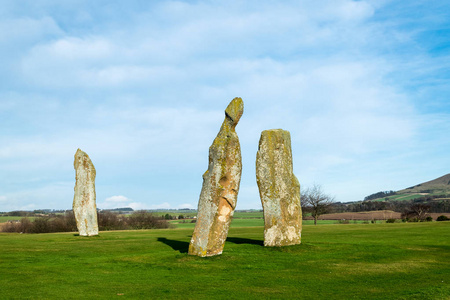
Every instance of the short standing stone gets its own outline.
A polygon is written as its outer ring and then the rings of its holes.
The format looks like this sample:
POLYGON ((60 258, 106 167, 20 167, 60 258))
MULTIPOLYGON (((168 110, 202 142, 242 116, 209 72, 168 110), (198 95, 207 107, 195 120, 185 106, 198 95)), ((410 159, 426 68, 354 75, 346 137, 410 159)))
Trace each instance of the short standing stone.
POLYGON ((198 206, 198 210, 197 221, 189 247, 189 254, 203 257, 218 255, 222 253, 232 216, 236 205, 240 182, 242 167, 240 146, 238 137, 235 131, 235 127, 243 113, 243 102, 241 98, 235 98, 230 103, 225 111, 225 119, 218 134, 209 149, 209 162, 208 169, 203 176, 203 184, 198 206))
POLYGON ((95 184, 96 170, 89 157, 86 153, 78 149, 75 155, 74 163, 74 167, 76 171, 76 182, 74 190, 73 210, 75 217, 77 226, 80 236, 89 236, 98 235, 98 227, 97 214, 96 201, 95 184))
POLYGON ((257 182, 264 211, 265 230, 264 231, 264 246, 281 246, 292 245, 301 243, 302 218, 300 199, 300 185, 293 172, 290 132, 278 129, 262 131, 256 161, 256 172, 257 182))

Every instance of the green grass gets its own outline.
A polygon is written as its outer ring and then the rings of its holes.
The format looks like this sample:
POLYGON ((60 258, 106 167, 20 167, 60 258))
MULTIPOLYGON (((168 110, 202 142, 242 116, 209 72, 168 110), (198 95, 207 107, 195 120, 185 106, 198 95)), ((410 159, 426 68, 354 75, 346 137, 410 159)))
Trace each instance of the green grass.
POLYGON ((234 212, 233 218, 263 218, 264 216, 262 211, 240 211, 238 210, 234 212))
MULTIPOLYGON (((17 216, 0 216, 0 223, 3 223, 9 221, 16 220, 20 220, 26 217, 17 216)), ((27 217, 30 221, 34 220, 36 218, 34 217, 27 217)))
POLYGON ((182 215, 185 217, 193 217, 197 215, 197 211, 195 210, 174 210, 154 211, 150 210, 151 213, 156 216, 164 216, 167 214, 171 215, 173 217, 179 217, 177 216, 182 215))
MULTIPOLYGON (((236 227, 245 227, 264 226, 264 219, 258 219, 254 218, 246 219, 233 218, 232 222, 230 226, 231 228, 236 227)), ((194 229, 196 223, 191 223, 190 219, 184 221, 182 220, 175 220, 169 221, 174 227, 178 229, 185 228, 189 228, 194 229)), ((318 225, 331 224, 338 224, 339 222, 335 220, 318 220, 318 225)), ((315 221, 311 220, 303 220, 303 225, 313 225, 315 221)), ((361 223, 364 221, 357 221, 357 223, 361 223)), ((382 221, 377 221, 380 222, 382 221)))
POLYGON ((230 229, 224 252, 221 256, 202 258, 190 256, 186 253, 192 230, 188 229, 101 232, 99 237, 84 238, 70 233, 42 234, 12 234, 0 233, 1 299, 109 299, 117 297, 151 299, 337 299, 447 299, 450 294, 450 222, 434 222, 430 223, 404 223, 392 224, 303 226, 302 245, 279 248, 263 247, 263 227, 234 227, 230 229))

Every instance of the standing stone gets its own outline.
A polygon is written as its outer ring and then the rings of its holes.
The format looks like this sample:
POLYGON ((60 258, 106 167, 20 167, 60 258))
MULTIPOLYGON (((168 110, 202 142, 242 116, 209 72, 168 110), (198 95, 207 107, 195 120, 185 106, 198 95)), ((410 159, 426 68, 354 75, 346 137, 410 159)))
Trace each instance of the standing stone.
POLYGON ((203 183, 198 206, 198 210, 197 221, 189 247, 189 254, 203 257, 218 255, 222 253, 229 227, 236 205, 239 188, 242 169, 241 154, 239 140, 235 128, 239 120, 243 113, 243 102, 241 98, 234 98, 225 110, 225 119, 218 134, 209 149, 209 162, 208 169, 203 175, 203 183))
POLYGON ((281 246, 301 244, 302 214, 300 200, 300 185, 296 177, 293 173, 293 169, 291 145, 290 132, 280 129, 262 131, 256 161, 256 175, 261 201, 263 206, 265 226, 264 235, 264 246, 281 246))
POLYGON ((95 184, 96 170, 89 157, 86 153, 78 149, 75 155, 74 163, 74 167, 76 171, 76 183, 74 189, 73 211, 76 219, 77 226, 80 236, 89 236, 98 235, 98 227, 97 214, 96 201, 95 184))

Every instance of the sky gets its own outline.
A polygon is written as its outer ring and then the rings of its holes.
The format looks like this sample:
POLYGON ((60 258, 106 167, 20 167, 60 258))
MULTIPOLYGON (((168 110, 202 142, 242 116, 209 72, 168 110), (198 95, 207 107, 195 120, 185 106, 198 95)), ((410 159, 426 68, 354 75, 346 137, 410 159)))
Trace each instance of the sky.
POLYGON ((71 209, 75 182, 74 155, 78 147, 89 155, 97 171, 96 184, 97 208, 130 207, 134 209, 197 208, 204 173, 208 166, 208 149, 220 129, 228 103, 236 96, 244 100, 244 113, 236 129, 241 144, 243 167, 237 209, 262 209, 255 174, 255 162, 261 130, 280 128, 291 132, 294 171, 303 189, 317 183, 338 202, 356 201, 378 191, 399 190, 450 173, 450 1, 325 0, 321 1, 101 1, 1 0, 0 11, 0 210, 71 209))

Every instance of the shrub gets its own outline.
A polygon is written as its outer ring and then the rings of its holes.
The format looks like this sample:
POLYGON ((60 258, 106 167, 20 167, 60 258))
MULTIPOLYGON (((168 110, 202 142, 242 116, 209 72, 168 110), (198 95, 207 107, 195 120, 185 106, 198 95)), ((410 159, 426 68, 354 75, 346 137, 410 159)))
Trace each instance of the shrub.
POLYGON ((427 216, 425 219, 426 222, 430 222, 434 219, 430 216, 427 216))
POLYGON ((7 222, 7 223, 3 225, 2 230, 4 232, 9 232, 26 233, 30 233, 32 232, 32 228, 33 226, 31 221, 27 218, 22 218, 20 221, 16 222, 7 222))
POLYGON ((160 219, 156 217, 151 214, 144 211, 138 211, 134 213, 129 217, 128 218, 128 225, 133 229, 144 229, 165 228, 169 228, 169 223, 164 219, 160 219))
MULTIPOLYGON (((167 212, 164 216, 163 214, 163 218, 167 220, 170 220, 174 218, 168 213, 167 212)), ((144 210, 143 212, 145 212, 144 210)))
POLYGON ((443 215, 439 216, 436 220, 437 221, 446 221, 450 220, 450 218, 446 217, 448 216, 443 215))
MULTIPOLYGON (((64 215, 56 215, 40 217, 36 217, 33 222, 26 218, 22 218, 20 222, 8 222, 2 226, 2 232, 38 233, 61 232, 68 232, 77 231, 76 223, 73 212, 69 212, 64 215)), ((130 217, 127 217, 110 212, 103 212, 98 214, 98 222, 100 231, 101 230, 142 229, 169 228, 169 223, 165 220, 156 217, 144 211, 133 213, 130 217)))
POLYGON ((396 221, 396 219, 394 219, 390 218, 392 219, 388 219, 387 218, 386 223, 395 223, 396 221))
POLYGON ((47 217, 38 217, 40 218, 35 218, 33 222, 32 221, 31 233, 46 233, 51 232, 51 225, 49 224, 50 219, 47 217))
POLYGON ((98 222, 99 230, 106 230, 104 231, 113 230, 120 230, 127 229, 127 225, 125 219, 127 218, 122 216, 115 213, 109 212, 111 211, 108 211, 104 212, 98 213, 98 222))

